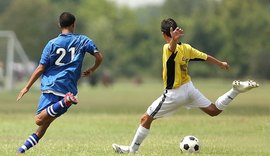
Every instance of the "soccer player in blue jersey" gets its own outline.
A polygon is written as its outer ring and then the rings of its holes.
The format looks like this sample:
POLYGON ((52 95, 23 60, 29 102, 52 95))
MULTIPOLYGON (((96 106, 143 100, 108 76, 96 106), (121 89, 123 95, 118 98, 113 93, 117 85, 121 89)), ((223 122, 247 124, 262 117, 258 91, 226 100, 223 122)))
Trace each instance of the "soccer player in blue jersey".
POLYGON ((200 60, 208 62, 218 66, 222 69, 226 70, 230 69, 228 63, 221 61, 194 48, 187 44, 179 42, 180 37, 184 34, 183 30, 177 26, 177 23, 173 19, 169 18, 163 20, 161 23, 161 27, 162 35, 166 43, 163 45, 163 75, 164 93, 153 102, 142 116, 140 124, 136 132, 130 145, 126 146, 117 144, 112 145, 114 151, 118 153, 137 153, 142 142, 148 135, 152 122, 160 118, 173 114, 179 107, 184 106, 188 108, 196 107, 201 109, 202 111, 211 116, 216 116, 220 114, 238 94, 243 93, 259 86, 255 81, 238 81, 240 80, 233 81, 232 89, 227 92, 218 98, 214 104, 208 99, 194 86, 188 73, 188 62, 194 60, 200 60))
POLYGON ((103 57, 93 41, 86 36, 77 34, 74 34, 75 26, 75 21, 76 19, 74 15, 68 12, 63 12, 59 18, 59 25, 61 29, 61 34, 57 37, 49 41, 43 50, 39 64, 33 73, 25 87, 20 92, 17 98, 17 101, 21 99, 29 90, 35 81, 41 76, 41 93, 39 104, 36 113, 35 119, 38 129, 32 134, 29 137, 21 147, 17 151, 17 153, 25 153, 25 151, 36 145, 43 136, 50 125, 55 119, 66 112, 72 104, 77 104, 78 102, 76 96, 78 92, 77 87, 77 83, 81 76, 89 76, 100 66, 103 57), (81 73, 81 70, 84 57, 86 53, 88 53, 95 57, 95 63, 85 71, 81 73))

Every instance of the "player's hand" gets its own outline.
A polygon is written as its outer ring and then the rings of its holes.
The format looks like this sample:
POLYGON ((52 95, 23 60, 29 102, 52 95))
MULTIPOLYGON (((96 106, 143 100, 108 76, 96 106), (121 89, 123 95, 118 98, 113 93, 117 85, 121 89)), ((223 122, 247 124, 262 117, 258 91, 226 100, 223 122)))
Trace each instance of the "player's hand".
POLYGON ((228 70, 230 67, 228 63, 226 62, 221 62, 220 67, 221 69, 228 70))
POLYGON ((17 98, 17 101, 19 101, 24 95, 25 94, 29 91, 28 90, 27 88, 23 88, 20 92, 17 98))
POLYGON ((180 37, 184 35, 184 31, 180 28, 178 27, 174 30, 173 30, 172 26, 170 29, 170 33, 173 40, 178 41, 180 37))
POLYGON ((88 69, 82 73, 81 77, 82 75, 82 77, 91 76, 94 71, 90 68, 88 69))

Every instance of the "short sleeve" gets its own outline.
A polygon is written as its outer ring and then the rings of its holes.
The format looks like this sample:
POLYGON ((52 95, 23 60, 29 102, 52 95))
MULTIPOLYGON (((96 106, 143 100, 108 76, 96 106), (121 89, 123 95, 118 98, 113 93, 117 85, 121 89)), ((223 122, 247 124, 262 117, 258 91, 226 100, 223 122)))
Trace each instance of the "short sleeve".
POLYGON ((87 37, 85 38, 86 42, 84 43, 86 43, 84 49, 85 47, 85 51, 93 55, 94 53, 99 52, 99 51, 96 45, 92 40, 87 37))
POLYGON ((190 55, 190 59, 199 59, 206 60, 207 58, 207 54, 200 51, 190 46, 189 45, 190 55))
POLYGON ((49 58, 50 58, 51 45, 49 42, 44 48, 43 50, 39 64, 41 64, 47 66, 50 62, 49 58))

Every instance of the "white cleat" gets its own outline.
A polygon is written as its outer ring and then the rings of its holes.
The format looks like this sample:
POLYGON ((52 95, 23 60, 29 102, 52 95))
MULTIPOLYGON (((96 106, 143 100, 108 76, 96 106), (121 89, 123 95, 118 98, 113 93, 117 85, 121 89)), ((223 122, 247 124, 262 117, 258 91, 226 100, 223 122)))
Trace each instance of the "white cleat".
POLYGON ((128 146, 120 145, 116 144, 112 144, 112 146, 113 150, 117 153, 124 154, 130 154, 128 153, 132 154, 136 154, 138 152, 130 150, 130 147, 128 146))
POLYGON ((112 147, 113 149, 116 153, 127 154, 130 152, 129 147, 130 146, 125 146, 116 144, 112 144, 112 147))
POLYGON ((239 93, 243 93, 254 88, 260 87, 258 86, 260 85, 256 82, 251 80, 245 81, 244 81, 237 80, 233 81, 232 85, 234 90, 238 91, 239 93))

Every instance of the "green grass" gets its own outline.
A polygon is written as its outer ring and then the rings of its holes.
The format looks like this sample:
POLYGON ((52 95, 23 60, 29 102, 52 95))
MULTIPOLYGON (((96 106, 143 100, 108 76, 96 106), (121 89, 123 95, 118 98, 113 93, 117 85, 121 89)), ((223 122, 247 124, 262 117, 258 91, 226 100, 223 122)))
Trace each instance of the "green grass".
MULTIPOLYGON (((129 144, 139 124, 140 116, 144 113, 146 109, 162 92, 162 86, 161 82, 147 82, 140 86, 128 83, 118 83, 111 87, 107 88, 100 86, 95 88, 87 86, 85 83, 80 85, 79 104, 73 107, 64 115, 53 123, 37 146, 27 151, 27 155, 40 156, 109 156, 119 155, 112 152, 111 143, 129 144)), ((260 88, 238 96, 222 114, 216 117, 211 117, 205 114, 198 109, 187 110, 183 107, 175 114, 171 117, 160 119, 154 122, 150 133, 140 148, 139 156, 172 156, 187 155, 180 152, 178 145, 181 138, 186 135, 192 134, 200 139, 202 147, 201 152, 195 155, 202 156, 226 156, 230 155, 237 156, 270 156, 270 98, 269 94, 270 86, 270 82, 261 82, 260 88)), ((15 102, 18 91, 6 92, 0 92, 1 103, 0 108, 0 155, 15 155, 16 150, 37 127, 34 122, 34 116, 36 107, 40 93, 38 89, 32 89, 21 101, 15 102)), ((231 82, 220 80, 194 80, 194 83, 207 97, 213 101, 229 89, 231 82)))

